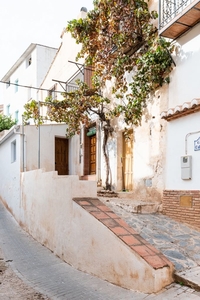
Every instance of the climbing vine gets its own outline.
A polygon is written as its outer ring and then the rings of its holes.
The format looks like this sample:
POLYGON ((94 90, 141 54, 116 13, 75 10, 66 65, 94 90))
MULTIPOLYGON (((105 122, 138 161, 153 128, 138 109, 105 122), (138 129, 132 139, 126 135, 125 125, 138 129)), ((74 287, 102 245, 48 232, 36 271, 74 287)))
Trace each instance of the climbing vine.
POLYGON ((67 29, 77 41, 75 42, 83 44, 81 50, 77 55, 77 59, 84 57, 86 65, 93 65, 95 69, 93 80, 93 84, 95 88, 103 90, 107 80, 112 80, 112 91, 116 98, 126 100, 116 107, 112 113, 116 116, 120 114, 124 113, 126 123, 137 124, 139 123, 150 92, 154 91, 160 86, 169 81, 169 74, 172 69, 172 61, 170 53, 173 51, 173 46, 166 40, 158 36, 158 30, 152 23, 158 16, 156 11, 149 11, 147 2, 142 0, 133 1, 129 0, 100 0, 94 2, 94 10, 90 11, 85 19, 73 20, 69 22, 67 29), (125 75, 130 73, 131 77, 125 75))
MULTIPOLYGON (((158 36, 158 31, 154 24, 158 16, 156 11, 149 11, 148 2, 141 0, 94 0, 94 9, 89 12, 85 18, 70 21, 67 26, 66 30, 71 33, 76 42, 81 44, 81 50, 77 55, 76 59, 84 58, 86 66, 91 66, 94 70, 92 78, 92 87, 81 81, 77 81, 78 89, 73 92, 63 94, 64 99, 60 101, 47 98, 45 105, 49 107, 47 114, 47 118, 52 121, 68 123, 67 130, 67 136, 70 137, 79 132, 82 124, 88 125, 94 118, 94 115, 98 116, 103 128, 104 134, 103 152, 105 157, 106 165, 106 189, 111 189, 111 183, 109 180, 109 157, 106 148, 109 135, 112 134, 113 129, 111 123, 112 119, 121 115, 126 123, 138 125, 149 98, 156 89, 169 82, 169 75, 172 69, 172 61, 171 54, 173 51, 173 46, 166 40, 158 36), (104 96, 104 92, 108 81, 112 81, 112 94, 110 98, 104 96)), ((25 106, 25 120, 31 117, 35 119, 36 123, 42 122, 36 101, 32 101, 25 106)))

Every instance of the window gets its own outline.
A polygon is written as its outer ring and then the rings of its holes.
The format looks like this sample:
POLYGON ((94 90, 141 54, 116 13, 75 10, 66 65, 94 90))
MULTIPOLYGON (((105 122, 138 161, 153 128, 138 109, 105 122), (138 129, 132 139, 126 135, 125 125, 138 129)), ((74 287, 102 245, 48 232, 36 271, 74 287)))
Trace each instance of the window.
POLYGON ((18 79, 16 80, 15 81, 15 93, 18 92, 18 83, 19 83, 18 79))
POLYGON ((6 115, 9 116, 10 116, 10 105, 7 105, 6 108, 6 115))
POLYGON ((11 144, 11 163, 12 163, 16 161, 16 140, 14 140, 11 144))
POLYGON ((17 111, 19 110, 15 111, 15 119, 18 124, 19 118, 19 111, 17 111))
POLYGON ((31 65, 32 61, 32 57, 30 55, 26 60, 26 68, 27 68, 31 65))

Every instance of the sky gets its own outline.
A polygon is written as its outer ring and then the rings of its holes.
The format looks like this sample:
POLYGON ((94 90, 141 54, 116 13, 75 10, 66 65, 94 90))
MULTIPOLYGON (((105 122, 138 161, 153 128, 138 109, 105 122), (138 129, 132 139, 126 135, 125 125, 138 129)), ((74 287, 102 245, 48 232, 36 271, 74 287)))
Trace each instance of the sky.
POLYGON ((60 46, 61 41, 60 36, 68 21, 77 17, 82 7, 86 7, 90 11, 93 7, 93 0, 16 0, 7 0, 5 1, 1 0, 0 3, 0 80, 4 76, 29 46, 32 43, 40 44, 57 48, 60 46))

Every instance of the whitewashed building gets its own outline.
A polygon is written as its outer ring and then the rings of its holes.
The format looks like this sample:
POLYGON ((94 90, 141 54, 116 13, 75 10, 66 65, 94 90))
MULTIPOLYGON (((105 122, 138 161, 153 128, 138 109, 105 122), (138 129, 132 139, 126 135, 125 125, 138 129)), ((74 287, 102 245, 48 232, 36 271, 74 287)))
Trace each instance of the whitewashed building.
POLYGON ((21 172, 43 168, 47 171, 51 171, 55 169, 55 149, 54 140, 55 136, 65 136, 66 125, 46 125, 38 128, 34 125, 22 126, 22 114, 24 111, 24 104, 33 99, 37 99, 37 91, 49 68, 57 52, 57 49, 32 43, 24 53, 2 79, 5 83, 3 86, 3 102, 4 114, 10 116, 17 121, 17 125, 8 130, 1 132, 0 137, 0 177, 1 183, 0 192, 0 196, 3 202, 6 203, 11 211, 17 209, 19 203, 21 198, 21 172))
POLYGON ((171 4, 170 1, 164 1, 160 0, 160 34, 172 40, 176 46, 176 55, 173 56, 176 66, 171 75, 171 81, 167 90, 168 102, 167 109, 161 113, 161 117, 166 120, 167 126, 166 140, 165 179, 165 187, 163 199, 163 212, 176 219, 200 228, 200 178, 199 174, 200 164, 200 90, 199 86, 200 70, 199 66, 200 62, 200 5, 199 1, 180 1, 176 7, 171 4))
MULTIPOLYGON (((125 124, 119 120, 113 121, 114 132, 108 143, 108 151, 110 158, 110 167, 112 175, 112 189, 123 194, 123 196, 138 200, 163 203, 163 212, 185 222, 187 214, 190 224, 200 226, 195 217, 199 209, 199 179, 198 175, 199 163, 199 117, 200 109, 198 80, 200 71, 196 66, 200 58, 199 28, 198 17, 189 26, 181 27, 178 20, 189 13, 195 9, 198 13, 197 4, 194 0, 193 4, 187 3, 168 19, 161 14, 169 8, 160 2, 160 16, 159 23, 161 35, 169 39, 176 44, 176 52, 173 56, 174 68, 170 76, 171 82, 157 91, 149 103, 141 121, 141 126, 130 128, 130 140, 126 139, 124 135, 125 124)), ((69 139, 64 138, 66 125, 57 125, 57 129, 51 137, 51 162, 44 162, 44 150, 41 137, 43 126, 40 127, 35 136, 35 145, 37 144, 37 150, 34 154, 34 168, 46 168, 57 171, 59 175, 77 175, 83 179, 96 181, 104 186, 105 178, 105 166, 102 149, 102 129, 97 119, 90 128, 83 127, 80 135, 69 139)), ((84 80, 90 84, 91 71, 84 67, 84 61, 75 62, 76 55, 80 48, 71 37, 69 33, 63 32, 61 45, 53 61, 34 98, 42 103, 49 96, 58 99, 62 99, 61 92, 76 89, 76 79, 84 80)), ((80 17, 85 17, 85 11, 81 11, 80 17)), ((45 108, 41 107, 41 114, 45 114, 45 108)), ((154 9, 158 8, 154 2, 154 9)), ((52 126, 47 122, 45 126, 52 126)))
MULTIPOLYGON (((40 87, 42 89, 38 92, 37 99, 41 102, 41 115, 46 115, 46 108, 42 104, 49 95, 52 99, 63 100, 62 92, 69 92, 77 89, 76 79, 88 82, 91 76, 91 71, 84 66, 84 60, 80 59, 77 63, 76 56, 81 49, 81 45, 76 43, 75 39, 72 38, 70 33, 63 30, 61 37, 62 41, 55 58, 44 79, 40 87)), ((98 181, 98 168, 96 165, 97 158, 96 137, 96 129, 92 138, 93 139, 95 163, 93 165, 90 160, 91 152, 91 148, 90 139, 87 135, 87 129, 83 128, 80 135, 76 135, 70 139, 66 139, 66 136, 56 136, 54 141, 55 145, 55 169, 59 175, 77 175, 80 177, 84 176, 92 180, 98 181), (91 164, 94 167, 91 170, 91 164), (64 164, 60 163, 64 161, 64 164)), ((78 17, 83 19, 86 15, 86 10, 83 6, 78 17)), ((47 119, 46 124, 50 123, 47 119)))
MULTIPOLYGON (((165 156, 165 134, 166 122, 160 118, 161 112, 168 107, 166 101, 160 101, 160 97, 165 97, 165 87, 156 94, 148 106, 140 126, 130 128, 130 138, 128 141, 124 134, 125 124, 118 119, 113 122, 114 131, 112 136, 108 142, 108 151, 110 160, 110 164, 112 189, 118 192, 122 192, 123 196, 138 200, 148 201, 161 202, 164 185, 163 163, 165 156)), ((61 137, 55 138, 55 151, 58 152, 63 148, 63 159, 68 162, 65 171, 57 169, 59 164, 56 163, 55 168, 60 174, 78 175, 81 179, 94 180, 103 186, 105 182, 106 171, 102 148, 103 136, 101 125, 98 120, 94 120, 94 124, 89 128, 82 127, 80 136, 75 136, 67 141, 61 137)), ((63 32, 62 37, 62 43, 52 64, 41 86, 41 90, 38 94, 37 99, 42 102, 49 96, 58 99, 62 99, 61 92, 76 89, 76 79, 80 79, 89 84, 92 73, 90 69, 84 67, 84 61, 76 62, 75 58, 81 46, 76 44, 70 33, 63 32)), ((108 83, 108 88, 105 92, 108 97, 111 90, 108 83)), ((83 17, 87 14, 82 10, 79 17, 83 17)), ((45 114, 45 109, 41 108, 41 114, 45 114)))
POLYGON ((2 88, 2 99, 4 107, 4 114, 12 117, 12 118, 17 120, 18 124, 22 124, 22 114, 24 111, 24 104, 33 99, 37 100, 37 89, 40 85, 46 74, 55 56, 58 49, 38 44, 31 44, 22 55, 11 68, 4 76, 1 80, 5 84, 1 84, 2 88))

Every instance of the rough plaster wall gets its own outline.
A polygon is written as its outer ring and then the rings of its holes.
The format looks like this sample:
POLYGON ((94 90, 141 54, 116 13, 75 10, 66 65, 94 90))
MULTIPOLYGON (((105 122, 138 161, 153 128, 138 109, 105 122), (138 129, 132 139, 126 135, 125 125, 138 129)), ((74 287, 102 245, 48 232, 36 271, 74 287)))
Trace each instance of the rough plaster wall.
POLYGON ((66 256, 76 268, 88 272, 88 269, 93 274, 115 284, 126 288, 150 293, 157 290, 160 290, 161 286, 166 284, 169 279, 169 273, 167 268, 160 270, 154 270, 144 261, 128 247, 123 243, 111 232, 103 225, 95 219, 75 203, 73 203, 73 220, 72 233, 69 237, 71 239, 72 248, 66 256), (76 243, 74 243, 74 236, 76 236, 76 243))
POLYGON ((96 219, 89 214, 72 200, 73 197, 77 197, 96 196, 96 182, 79 181, 77 176, 57 176, 55 172, 49 172, 45 173, 40 170, 23 173, 22 178, 22 209, 25 217, 23 225, 26 230, 35 238, 50 249, 64 260, 79 269, 92 274, 124 287, 145 292, 155 292, 171 282, 170 269, 166 268, 155 270, 149 265, 138 255, 137 255, 110 231, 96 219))
MULTIPOLYGON (((161 202, 162 198, 162 193, 164 186, 165 156, 166 142, 166 121, 161 120, 160 117, 161 112, 167 109, 168 101, 168 94, 169 92, 167 85, 159 89, 151 98, 148 102, 147 108, 145 110, 140 125, 136 127, 132 126, 128 127, 123 121, 122 116, 112 122, 114 129, 113 137, 109 139, 108 145, 110 160, 110 167, 113 174, 112 179, 112 186, 117 191, 122 191, 122 169, 121 158, 123 151, 123 142, 122 135, 125 127, 132 128, 134 137, 133 156, 133 192, 130 196, 136 200, 143 200, 161 202)), ((112 99, 111 106, 117 101, 111 94, 112 82, 107 82, 106 88, 103 95, 112 99)), ((103 184, 105 181, 105 167, 104 158, 102 158, 102 174, 103 184)), ((131 81, 131 74, 127 74, 127 79, 131 81)), ((153 3, 152 9, 154 10, 157 3, 153 3)))
POLYGON ((162 192, 164 188, 164 177, 166 149, 166 122, 160 119, 160 113, 165 109, 167 104, 168 94, 167 86, 166 86, 157 92, 148 105, 145 113, 142 119, 141 125, 134 129, 134 185, 133 198, 139 200, 158 201, 160 202, 162 198, 162 192))
MULTIPOLYGON (((168 86, 164 86, 152 96, 148 103, 147 107, 144 112, 140 126, 133 127, 134 142, 133 157, 133 190, 131 197, 137 200, 161 202, 164 185, 165 156, 166 142, 166 121, 160 120, 160 113, 167 108, 168 100, 168 86)), ((113 175, 112 178, 113 188, 118 191, 122 190, 122 169, 121 158, 123 151, 123 141, 122 136, 125 126, 126 126, 121 117, 113 121, 114 132, 112 138, 109 139, 108 145, 111 170, 113 175)), ((105 165, 103 157, 102 159, 102 168, 103 172, 102 177, 104 183, 105 180, 105 165)), ((110 85, 108 85, 106 92, 108 97, 110 91, 110 85)))

